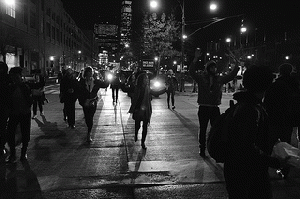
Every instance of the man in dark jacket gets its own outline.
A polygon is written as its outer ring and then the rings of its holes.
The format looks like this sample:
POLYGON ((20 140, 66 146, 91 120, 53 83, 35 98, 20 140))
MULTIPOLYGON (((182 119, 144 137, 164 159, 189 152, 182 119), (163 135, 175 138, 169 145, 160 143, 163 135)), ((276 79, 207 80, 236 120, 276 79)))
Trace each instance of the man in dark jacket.
POLYGON ((5 62, 0 62, 0 108, 1 112, 0 117, 0 162, 2 162, 4 160, 5 150, 4 146, 6 142, 5 133, 6 135, 7 122, 9 114, 10 108, 9 110, 10 106, 9 105, 11 101, 11 93, 9 87, 8 68, 7 64, 3 63, 5 62))
MULTIPOLYGON (((294 119, 299 119, 298 116, 292 115, 290 111, 289 111, 292 106, 293 102, 291 101, 292 97, 291 95, 299 96, 298 102, 300 99, 300 94, 299 85, 297 81, 291 75, 293 68, 291 64, 286 63, 281 65, 280 65, 279 69, 280 75, 266 92, 264 100, 265 106, 270 119, 270 131, 273 133, 269 136, 271 137, 270 143, 274 145, 279 139, 283 142, 291 143, 291 139, 294 125, 295 127, 299 126, 295 124, 294 119)), ((289 168, 287 167, 281 170, 285 178, 288 177, 289 168)))
POLYGON ((66 116, 66 119, 70 128, 74 129, 75 127, 75 103, 78 97, 78 81, 76 80, 74 71, 70 68, 67 68, 64 76, 61 81, 60 88, 60 92, 63 97, 64 108, 64 112, 66 116))
POLYGON ((120 85, 120 73, 119 71, 115 71, 113 75, 112 81, 111 82, 112 96, 113 102, 114 104, 118 102, 118 96, 120 85))
POLYGON ((291 137, 293 129, 292 117, 288 112, 290 104, 290 94, 294 92, 300 94, 299 86, 297 81, 292 77, 291 78, 291 73, 294 67, 290 64, 283 64, 279 67, 280 75, 266 92, 265 96, 264 101, 266 108, 266 110, 270 118, 270 127, 273 134, 272 137, 273 144, 279 139, 284 142, 291 143, 291 137))
POLYGON ((230 198, 235 199, 243 198, 247 199, 252 198, 261 198, 268 199, 272 198, 272 192, 269 177, 268 168, 271 167, 278 169, 280 168, 280 160, 270 156, 272 151, 272 146, 269 141, 269 133, 268 116, 262 106, 262 101, 265 91, 272 82, 273 77, 270 70, 263 66, 261 67, 253 66, 244 72, 243 84, 246 91, 237 93, 234 94, 234 98, 237 102, 232 122, 229 124, 228 139, 226 154, 224 165, 224 173, 227 190, 230 198))
POLYGON ((196 49, 194 59, 191 64, 189 71, 191 76, 198 84, 198 99, 197 101, 199 105, 198 113, 198 117, 200 126, 199 136, 199 140, 200 156, 205 158, 206 140, 206 133, 209 120, 211 125, 220 114, 220 110, 218 106, 221 104, 222 93, 222 89, 223 85, 234 79, 239 70, 238 64, 238 60, 235 59, 236 63, 235 67, 231 72, 224 76, 220 76, 217 72, 217 66, 216 62, 212 61, 208 62, 205 67, 205 71, 197 72, 196 69, 196 63, 201 55, 201 49, 196 49))
POLYGON ((10 88, 12 92, 12 96, 11 109, 9 116, 7 130, 7 139, 10 150, 10 155, 7 161, 8 162, 13 164, 16 160, 15 137, 16 128, 20 124, 21 133, 22 137, 21 139, 22 145, 20 160, 23 161, 27 160, 27 154, 26 154, 29 141, 30 141, 31 115, 31 111, 32 99, 30 87, 22 81, 22 67, 14 67, 8 72, 11 77, 12 82, 10 88))

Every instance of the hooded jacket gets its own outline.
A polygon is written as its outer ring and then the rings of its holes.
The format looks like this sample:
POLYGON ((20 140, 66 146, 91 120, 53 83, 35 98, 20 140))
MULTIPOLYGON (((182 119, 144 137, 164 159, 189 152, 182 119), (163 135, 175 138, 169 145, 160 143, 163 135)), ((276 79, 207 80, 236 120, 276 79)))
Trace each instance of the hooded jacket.
POLYGON ((271 198, 271 190, 270 186, 268 168, 272 167, 277 169, 281 166, 279 160, 271 156, 272 147, 269 141, 268 119, 267 115, 262 106, 262 102, 254 94, 247 92, 234 93, 234 99, 238 101, 234 116, 232 121, 229 125, 228 138, 228 144, 226 156, 224 164, 224 174, 227 188, 229 195, 234 198, 271 198))
POLYGON ((221 104, 222 93, 222 89, 223 85, 234 79, 234 78, 237 74, 239 70, 239 67, 237 66, 228 74, 223 76, 215 75, 213 76, 208 74, 207 70, 198 72, 196 70, 195 64, 196 63, 192 62, 189 71, 191 76, 198 84, 198 97, 197 102, 199 105, 208 106, 217 106, 221 104))

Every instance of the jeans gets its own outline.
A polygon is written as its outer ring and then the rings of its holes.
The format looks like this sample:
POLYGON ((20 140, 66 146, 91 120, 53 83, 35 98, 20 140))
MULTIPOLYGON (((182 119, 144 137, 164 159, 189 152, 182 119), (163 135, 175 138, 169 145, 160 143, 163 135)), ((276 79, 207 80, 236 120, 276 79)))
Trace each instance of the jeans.
POLYGON ((44 104, 43 100, 43 96, 34 96, 33 99, 33 114, 36 115, 37 113, 37 106, 39 106, 40 113, 41 112, 43 112, 43 102, 44 104))
MULTIPOLYGON (((148 122, 147 120, 145 121, 143 121, 143 125, 142 136, 141 142, 144 143, 146 139, 147 134, 147 130, 148 122)), ((140 126, 141 120, 135 120, 135 136, 137 137, 139 129, 140 129, 140 126)))
POLYGON ((84 117, 85 115, 85 121, 88 128, 88 132, 92 132, 91 131, 93 124, 93 119, 97 106, 93 106, 89 107, 83 107, 84 117))
POLYGON ((27 147, 30 140, 30 136, 31 120, 31 113, 27 113, 29 114, 10 115, 9 117, 7 129, 7 139, 9 147, 10 147, 11 155, 14 156, 16 151, 15 148, 15 138, 16 130, 19 123, 20 125, 21 132, 22 138, 22 147, 27 147))
POLYGON ((199 106, 198 113, 198 117, 199 121, 200 129, 198 136, 199 144, 199 148, 204 151, 206 147, 206 136, 207 132, 208 122, 212 125, 216 119, 220 114, 220 110, 219 107, 215 106, 216 107, 204 106, 199 106))

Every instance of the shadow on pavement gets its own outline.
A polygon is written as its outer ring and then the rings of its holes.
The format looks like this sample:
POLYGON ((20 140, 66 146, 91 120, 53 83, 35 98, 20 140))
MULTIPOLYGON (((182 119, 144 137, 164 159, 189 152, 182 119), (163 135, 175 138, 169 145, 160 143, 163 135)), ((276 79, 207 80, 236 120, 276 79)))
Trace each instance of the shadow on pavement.
POLYGON ((198 125, 194 124, 194 122, 186 117, 185 117, 180 113, 175 110, 172 110, 172 111, 177 117, 181 122, 185 128, 186 128, 194 135, 198 138, 198 130, 196 132, 195 129, 200 129, 199 128, 198 125))
POLYGON ((1 175, 0 184, 0 198, 2 199, 25 198, 36 198, 36 196, 40 196, 41 194, 41 188, 38 181, 36 174, 32 171, 28 162, 29 161, 23 161, 22 164, 24 170, 17 170, 17 163, 8 165, 2 164, 0 166, 0 177, 1 175))
POLYGON ((51 151, 50 147, 42 146, 38 143, 42 140, 44 140, 55 139, 59 145, 63 147, 67 146, 68 142, 66 138, 66 134, 65 132, 58 129, 58 126, 56 122, 52 123, 48 121, 47 120, 45 116, 42 116, 42 121, 35 119, 36 124, 37 123, 44 135, 38 136, 34 141, 35 145, 34 146, 36 154, 35 160, 36 159, 37 160, 50 161, 50 151, 51 151))
POLYGON ((134 171, 132 173, 133 175, 132 176, 131 183, 134 184, 135 184, 135 180, 138 175, 138 172, 142 161, 146 154, 146 150, 140 149, 139 153, 137 157, 137 159, 135 165, 134 171))

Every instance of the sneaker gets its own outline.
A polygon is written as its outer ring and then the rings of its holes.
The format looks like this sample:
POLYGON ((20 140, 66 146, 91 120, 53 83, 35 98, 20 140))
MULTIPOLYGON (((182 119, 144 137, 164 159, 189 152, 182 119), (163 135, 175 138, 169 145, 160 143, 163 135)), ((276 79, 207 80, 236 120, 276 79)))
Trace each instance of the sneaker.
POLYGON ((145 145, 145 143, 142 143, 141 145, 144 150, 148 149, 147 148, 145 145))
POLYGON ((72 129, 75 129, 75 125, 70 125, 68 126, 72 129))
POLYGON ((27 160, 27 154, 26 154, 24 156, 23 154, 20 158, 21 163, 22 162, 27 160))
POLYGON ((43 111, 39 114, 42 116, 44 116, 44 112, 43 111))
POLYGON ((37 117, 37 115, 35 113, 32 117, 32 119, 36 119, 37 117))
POLYGON ((175 106, 172 106, 172 110, 176 109, 175 108, 175 106))
POLYGON ((11 164, 16 163, 16 156, 11 156, 11 155, 7 158, 6 163, 7 163, 11 164))
POLYGON ((91 143, 93 141, 91 137, 89 135, 87 138, 87 143, 91 143))
POLYGON ((205 158, 206 157, 205 152, 201 152, 199 153, 202 158, 205 158))

